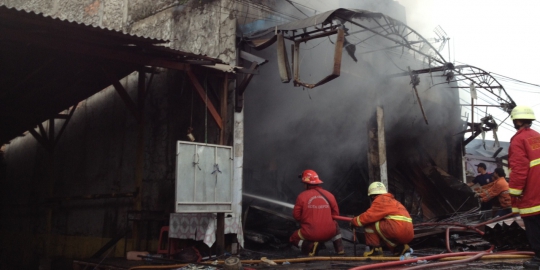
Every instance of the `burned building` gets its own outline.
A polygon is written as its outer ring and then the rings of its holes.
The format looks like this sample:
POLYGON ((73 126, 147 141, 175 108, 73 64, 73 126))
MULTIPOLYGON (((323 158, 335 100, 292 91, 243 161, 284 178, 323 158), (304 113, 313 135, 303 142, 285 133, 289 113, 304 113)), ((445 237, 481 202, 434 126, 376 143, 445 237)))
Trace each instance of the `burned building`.
MULTIPOLYGON (((323 186, 336 195, 342 215, 358 215, 369 207, 369 199, 366 195, 369 183, 386 177, 391 191, 408 209, 416 222, 478 209, 478 203, 470 189, 464 185, 463 164, 464 146, 479 134, 495 127, 489 118, 477 119, 480 123, 469 124, 461 115, 460 89, 476 87, 496 96, 501 102, 501 108, 507 112, 515 105, 506 92, 497 92, 493 89, 504 89, 496 80, 483 78, 487 73, 475 67, 454 65, 445 61, 439 49, 401 22, 384 14, 358 9, 336 9, 286 24, 265 28, 253 23, 245 28, 244 38, 250 48, 249 52, 266 59, 275 59, 259 69, 269 75, 254 78, 246 96, 246 147, 247 151, 244 172, 244 190, 249 196, 244 196, 244 205, 256 204, 255 209, 275 215, 277 220, 284 220, 276 211, 291 211, 281 204, 266 199, 269 197, 292 205, 303 187, 296 176, 305 169, 315 169, 324 182, 323 186), (464 141, 463 134, 472 130, 474 134, 464 141), (381 157, 381 149, 387 154, 381 157)), ((248 220, 245 230, 285 236, 283 223, 260 217, 250 225, 248 220)))
MULTIPOLYGON (((366 205, 365 188, 375 175, 386 175, 392 192, 421 218, 433 209, 424 209, 421 205, 432 205, 443 213, 460 210, 456 204, 436 195, 446 192, 435 182, 449 182, 443 188, 459 181, 462 170, 462 137, 454 134, 463 130, 454 77, 460 69, 447 64, 434 47, 401 22, 376 11, 358 10, 334 10, 321 14, 298 12, 293 15, 278 1, 29 1, 0 1, 1 28, 7 40, 0 45, 3 54, 0 127, 1 144, 0 179, 2 184, 1 263, 5 268, 32 269, 38 267, 67 268, 73 258, 124 256, 128 250, 158 250, 159 230, 169 225, 176 206, 178 141, 231 147, 234 188, 233 211, 225 217, 241 231, 241 189, 291 203, 300 189, 296 175, 308 167, 319 172, 327 188, 335 193, 345 214, 358 214, 366 205), (278 65, 279 61, 296 64, 294 83, 284 84, 278 65), (367 156, 382 152, 384 146, 386 155, 371 163, 367 156), (278 56, 278 43, 287 49, 288 57, 278 56), (298 43, 293 56, 290 47, 295 38, 298 43), (386 34, 370 31, 365 29, 385 29, 386 34), (374 139, 385 131, 384 139, 374 139)), ((198 161, 190 157, 191 166, 197 169, 198 161)), ((211 168, 208 173, 219 173, 220 168, 211 168)), ((185 220, 179 219, 175 226, 184 226, 185 220)))

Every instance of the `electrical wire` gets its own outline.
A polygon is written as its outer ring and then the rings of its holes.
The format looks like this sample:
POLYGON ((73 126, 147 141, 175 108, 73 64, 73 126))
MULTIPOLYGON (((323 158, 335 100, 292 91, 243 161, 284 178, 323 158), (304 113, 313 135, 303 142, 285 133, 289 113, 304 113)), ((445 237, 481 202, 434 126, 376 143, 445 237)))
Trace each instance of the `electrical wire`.
MULTIPOLYGON (((250 19, 257 20, 272 21, 270 22, 283 23, 289 22, 292 20, 287 18, 281 18, 285 20, 284 21, 270 18, 266 17, 262 17, 262 15, 251 13, 247 11, 244 12, 237 9, 223 6, 219 4, 213 3, 211 3, 205 4, 209 6, 219 7, 226 10, 233 12, 233 11, 237 13, 237 15, 241 17, 245 12, 245 17, 250 19), (248 15, 252 15, 254 17, 246 16, 248 15)), ((215 12, 222 15, 229 15, 231 14, 219 11, 215 12)), ((241 4, 247 7, 247 6, 241 3, 239 4, 241 4)), ((238 1, 240 0, 236 0, 234 1, 238 1)))
POLYGON ((282 15, 279 17, 284 17, 282 18, 287 19, 290 21, 291 19, 296 20, 300 20, 301 18, 275 10, 268 6, 264 5, 260 3, 254 3, 250 1, 246 0, 233 0, 236 2, 245 5, 250 5, 253 7, 257 7, 261 9, 262 11, 266 11, 270 13, 275 13, 273 14, 282 15))
POLYGON ((292 1, 288 0, 285 1, 291 4, 291 6, 292 6, 297 10, 308 18, 309 17, 311 17, 305 13, 296 6, 292 1))
POLYGON ((489 72, 487 73, 494 74, 497 76, 498 76, 509 79, 510 80, 514 81, 528 85, 534 86, 536 87, 540 87, 540 85, 531 83, 516 79, 503 75, 493 72, 489 72))

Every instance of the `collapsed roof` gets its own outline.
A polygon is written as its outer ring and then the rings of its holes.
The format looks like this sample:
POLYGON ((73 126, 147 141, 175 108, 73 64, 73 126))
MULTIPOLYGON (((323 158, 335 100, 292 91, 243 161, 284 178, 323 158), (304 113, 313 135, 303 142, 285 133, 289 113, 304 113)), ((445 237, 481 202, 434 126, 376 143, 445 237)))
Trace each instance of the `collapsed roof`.
MULTIPOLYGON (((400 50, 402 54, 406 53, 411 54, 419 61, 423 62, 427 68, 415 70, 409 70, 401 73, 388 75, 390 77, 409 76, 414 90, 420 82, 419 76, 427 74, 432 77, 441 76, 445 78, 447 83, 456 83, 457 85, 448 85, 453 88, 471 92, 471 96, 476 96, 477 91, 490 96, 497 103, 488 105, 476 104, 474 106, 496 106, 508 113, 517 105, 504 88, 489 72, 470 65, 455 65, 444 58, 440 52, 449 38, 441 36, 442 43, 437 49, 433 44, 407 25, 399 21, 381 13, 364 10, 338 8, 301 20, 291 22, 255 32, 242 38, 249 46, 257 50, 262 50, 278 41, 278 62, 281 58, 287 58, 287 50, 282 39, 293 41, 294 45, 290 52, 293 67, 289 68, 287 60, 280 69, 282 82, 288 82, 292 79, 295 86, 314 88, 340 76, 341 47, 345 48, 351 57, 356 61, 355 55, 370 53, 378 51, 400 50), (300 80, 298 62, 298 57, 300 44, 318 38, 327 37, 337 35, 333 72, 325 78, 316 83, 307 83, 300 80), (381 48, 374 50, 367 50, 362 45, 375 36, 381 37, 389 41, 385 44, 378 44, 381 48), (341 29, 344 33, 341 41, 340 36, 341 29), (354 38, 358 42, 351 42, 354 38)), ((465 142, 466 144, 483 132, 497 129, 487 121, 472 118, 467 125, 470 129, 463 131, 473 133, 465 142)), ((404 71, 409 67, 399 67, 404 71)), ((424 114, 426 124, 428 123, 426 115, 424 114)), ((417 93, 418 100, 421 106, 420 98, 417 93)))

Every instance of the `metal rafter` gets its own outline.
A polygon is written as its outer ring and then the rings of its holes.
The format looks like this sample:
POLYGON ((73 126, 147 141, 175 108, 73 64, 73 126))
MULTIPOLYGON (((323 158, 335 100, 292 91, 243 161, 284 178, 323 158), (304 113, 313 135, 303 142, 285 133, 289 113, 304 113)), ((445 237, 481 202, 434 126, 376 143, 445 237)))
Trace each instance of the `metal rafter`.
MULTIPOLYGON (((501 84, 487 72, 479 68, 467 65, 454 66, 452 63, 448 63, 437 49, 426 39, 417 32, 403 23, 383 14, 363 11, 350 13, 353 10, 344 10, 340 9, 335 11, 320 23, 306 28, 305 23, 300 27, 296 29, 291 29, 290 24, 283 28, 288 30, 282 32, 285 38, 295 41, 295 43, 312 39, 312 38, 326 35, 337 26, 343 26, 346 31, 346 37, 356 37, 360 40, 354 44, 357 45, 375 36, 379 36, 395 44, 387 46, 381 46, 381 49, 370 50, 366 52, 356 51, 360 54, 393 49, 402 47, 402 55, 407 48, 416 57, 417 55, 423 57, 422 61, 431 68, 420 70, 412 70, 410 74, 406 72, 397 76, 428 73, 442 72, 445 77, 447 82, 454 82, 458 83, 468 81, 469 85, 473 85, 479 89, 484 89, 490 94, 496 97, 499 102, 502 109, 509 113, 516 104, 512 99, 501 84), (358 34, 372 33, 372 35, 359 37, 358 34), (351 26, 360 28, 350 32, 351 26), (296 33, 300 30, 305 32, 301 34, 296 33)), ((465 86, 458 86, 459 89, 465 86)), ((313 18, 309 18, 305 20, 310 20, 313 18)))

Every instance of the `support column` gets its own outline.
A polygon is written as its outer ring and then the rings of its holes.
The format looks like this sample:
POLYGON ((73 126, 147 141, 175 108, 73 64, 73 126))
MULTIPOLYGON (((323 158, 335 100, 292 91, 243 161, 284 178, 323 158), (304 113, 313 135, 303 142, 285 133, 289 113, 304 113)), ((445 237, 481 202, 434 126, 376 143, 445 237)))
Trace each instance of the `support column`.
POLYGON ((387 161, 386 156, 385 131, 384 126, 384 111, 382 107, 378 105, 374 116, 368 123, 368 136, 369 140, 368 151, 368 163, 370 183, 375 181, 379 181, 388 187, 387 161))
MULTIPOLYGON (((225 138, 225 132, 227 120, 227 104, 228 96, 227 98, 228 88, 228 74, 225 74, 224 79, 224 83, 222 91, 220 98, 221 98, 220 113, 222 123, 221 125, 220 138, 219 143, 222 145, 226 145, 225 138)), ((216 252, 218 256, 225 252, 225 213, 217 213, 216 239, 216 252)))
POLYGON ((220 132, 220 144, 222 145, 226 145, 226 136, 227 113, 228 109, 227 105, 228 97, 228 75, 226 72, 224 78, 224 83, 222 91, 221 96, 220 114, 222 122, 222 126, 220 132))
MULTIPOLYGON (((137 108, 138 130, 136 150, 135 184, 135 188, 138 192, 135 198, 135 210, 142 211, 143 187, 144 161, 144 150, 145 146, 144 141, 144 129, 145 125, 144 116, 144 104, 146 91, 145 88, 145 73, 139 70, 138 75, 138 91, 137 108)), ((134 250, 140 250, 141 246, 140 232, 142 230, 137 222, 133 222, 133 228, 132 232, 133 236, 134 250)))

